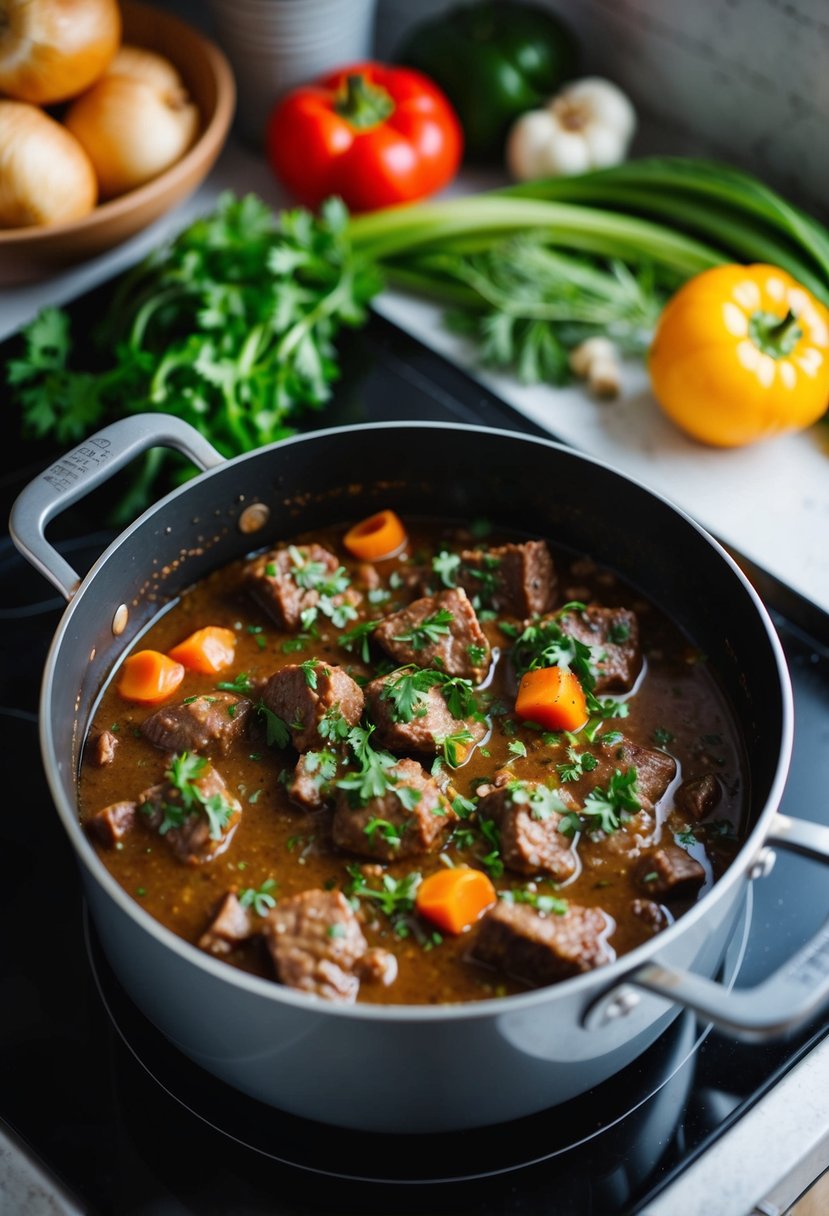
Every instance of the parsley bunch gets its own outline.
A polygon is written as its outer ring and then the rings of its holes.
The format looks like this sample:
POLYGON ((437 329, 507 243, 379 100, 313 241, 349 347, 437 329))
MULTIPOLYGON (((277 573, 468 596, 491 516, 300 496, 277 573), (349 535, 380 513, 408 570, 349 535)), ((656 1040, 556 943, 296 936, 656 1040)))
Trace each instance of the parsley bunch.
MULTIPOLYGON (((238 199, 228 194, 220 199, 214 211, 189 226, 166 249, 155 252, 124 278, 96 335, 96 367, 80 368, 72 362, 72 340, 67 313, 48 308, 25 329, 23 353, 7 365, 7 378, 20 411, 24 437, 52 439, 64 446, 125 412, 155 410, 176 414, 203 432, 224 455, 233 456, 288 435, 301 412, 323 406, 338 372, 334 339, 341 326, 360 326, 366 319, 366 306, 381 286, 375 264, 355 254, 348 235, 348 213, 340 200, 328 200, 317 216, 300 209, 275 214, 254 196, 238 199)), ((159 449, 149 453, 138 477, 117 504, 117 519, 126 520, 143 508, 168 456, 159 449)))

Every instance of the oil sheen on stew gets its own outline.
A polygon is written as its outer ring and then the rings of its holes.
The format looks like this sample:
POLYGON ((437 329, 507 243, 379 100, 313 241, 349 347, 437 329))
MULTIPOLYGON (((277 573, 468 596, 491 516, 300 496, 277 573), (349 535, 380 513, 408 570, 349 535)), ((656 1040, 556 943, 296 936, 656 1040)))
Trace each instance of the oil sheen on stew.
POLYGON ((169 929, 225 962, 326 1001, 418 1004, 477 1000, 550 984, 606 964, 664 929, 708 889, 736 853, 746 790, 739 736, 706 659, 653 604, 587 557, 561 552, 545 541, 498 534, 482 521, 468 525, 386 515, 367 525, 304 534, 212 573, 159 617, 105 689, 87 739, 80 777, 81 817, 107 867, 128 893, 169 929))

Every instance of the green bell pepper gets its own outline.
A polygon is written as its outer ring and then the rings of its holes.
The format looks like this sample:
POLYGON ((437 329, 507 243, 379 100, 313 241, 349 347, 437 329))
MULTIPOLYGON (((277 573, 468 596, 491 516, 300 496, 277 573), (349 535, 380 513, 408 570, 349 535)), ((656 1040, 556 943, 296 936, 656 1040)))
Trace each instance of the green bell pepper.
POLYGON ((467 158, 480 161, 501 159, 508 129, 518 116, 545 103, 558 89, 564 79, 574 76, 579 51, 572 32, 545 8, 507 0, 485 0, 481 3, 459 5, 416 27, 400 47, 395 60, 419 70, 438 84, 448 96, 460 119, 464 131, 467 158))

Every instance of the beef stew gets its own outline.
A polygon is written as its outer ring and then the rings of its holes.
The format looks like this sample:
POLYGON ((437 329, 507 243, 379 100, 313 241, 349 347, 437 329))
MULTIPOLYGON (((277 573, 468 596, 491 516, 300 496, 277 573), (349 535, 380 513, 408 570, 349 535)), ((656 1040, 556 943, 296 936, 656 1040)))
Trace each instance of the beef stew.
POLYGON ((232 665, 216 672, 183 668, 177 690, 159 705, 125 700, 115 678, 103 693, 89 733, 80 778, 81 816, 110 872, 150 913, 174 932, 233 965, 329 1000, 429 1004, 481 999, 558 981, 610 961, 664 928, 714 882, 736 852, 747 794, 738 731, 706 660, 651 602, 585 557, 558 550, 544 540, 482 534, 484 527, 406 519, 406 545, 371 562, 349 554, 342 526, 302 536, 209 575, 160 616, 134 649, 168 655, 193 633, 212 626, 235 635, 232 665), (493 894, 461 932, 447 932, 418 907, 418 892, 432 875, 446 869, 486 874, 493 894), (584 719, 557 727, 516 715, 516 690, 522 677, 550 668, 573 676, 584 719))

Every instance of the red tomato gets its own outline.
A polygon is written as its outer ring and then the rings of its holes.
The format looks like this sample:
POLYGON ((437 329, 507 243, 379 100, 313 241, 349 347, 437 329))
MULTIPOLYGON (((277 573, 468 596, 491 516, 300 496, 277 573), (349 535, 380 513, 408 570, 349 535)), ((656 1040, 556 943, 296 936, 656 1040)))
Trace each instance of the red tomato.
POLYGON ((267 150, 273 171, 299 201, 313 208, 329 196, 339 195, 351 211, 366 211, 418 199, 439 190, 453 179, 462 158, 463 140, 460 123, 443 92, 423 74, 411 69, 366 62, 339 70, 311 84, 293 90, 279 102, 268 121, 267 150))

